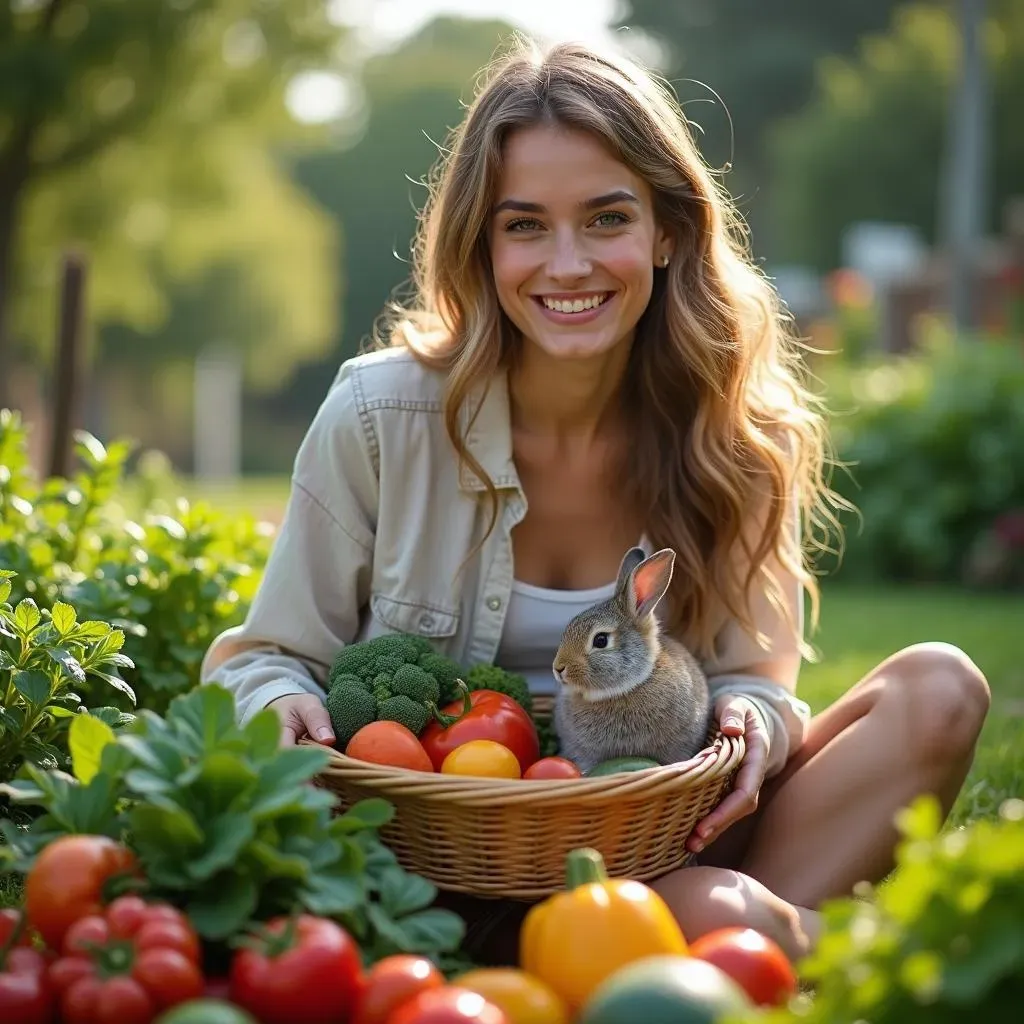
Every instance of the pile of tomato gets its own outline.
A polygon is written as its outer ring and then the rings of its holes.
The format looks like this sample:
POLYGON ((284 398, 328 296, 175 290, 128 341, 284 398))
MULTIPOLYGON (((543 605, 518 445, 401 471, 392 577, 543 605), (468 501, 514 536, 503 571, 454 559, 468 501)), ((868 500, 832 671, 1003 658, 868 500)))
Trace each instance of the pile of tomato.
POLYGON ((396 988, 425 987, 443 979, 431 962, 416 957, 377 971, 379 979, 369 986, 357 942, 335 921, 306 914, 273 919, 232 952, 226 973, 213 977, 204 972, 202 944, 188 917, 174 906, 148 900, 130 890, 140 882, 135 857, 127 847, 103 836, 76 835, 61 837, 44 848, 26 879, 24 908, 0 910, 0 1020, 5 1024, 354 1024, 392 1024, 373 1008, 393 999, 396 988))
POLYGON ((537 729, 529 713, 516 700, 495 691, 482 689, 469 694, 470 707, 467 711, 461 698, 442 709, 442 720, 431 721, 419 736, 400 723, 389 721, 376 721, 361 728, 346 745, 345 755, 359 760, 417 771, 496 778, 555 779, 581 777, 580 769, 566 758, 554 756, 541 758, 537 729), (444 724, 444 718, 456 719, 450 724, 444 724))

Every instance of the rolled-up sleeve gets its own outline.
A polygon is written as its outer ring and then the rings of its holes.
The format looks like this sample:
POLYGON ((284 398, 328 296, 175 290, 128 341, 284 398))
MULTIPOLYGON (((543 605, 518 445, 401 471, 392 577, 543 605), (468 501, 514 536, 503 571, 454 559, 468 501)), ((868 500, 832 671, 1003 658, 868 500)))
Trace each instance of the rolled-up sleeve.
POLYGON ((220 634, 209 647, 201 667, 201 682, 221 684, 233 693, 242 723, 280 696, 309 693, 325 699, 324 684, 329 666, 338 650, 357 636, 362 611, 369 599, 378 497, 377 454, 369 424, 361 418, 355 381, 343 367, 303 440, 295 460, 288 503, 263 576, 244 623, 220 634))

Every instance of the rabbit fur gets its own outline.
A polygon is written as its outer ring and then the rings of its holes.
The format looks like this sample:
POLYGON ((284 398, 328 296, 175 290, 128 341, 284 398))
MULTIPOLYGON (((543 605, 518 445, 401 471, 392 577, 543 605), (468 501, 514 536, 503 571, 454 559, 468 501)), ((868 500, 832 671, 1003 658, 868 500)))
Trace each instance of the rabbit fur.
POLYGON ((676 554, 668 547, 647 556, 641 547, 629 549, 622 560, 613 597, 578 614, 566 625, 552 667, 559 686, 554 708, 554 722, 563 755, 574 762, 585 773, 607 759, 623 756, 648 757, 664 765, 688 760, 705 747, 711 711, 706 675, 689 649, 661 633, 654 611, 669 587, 676 554))

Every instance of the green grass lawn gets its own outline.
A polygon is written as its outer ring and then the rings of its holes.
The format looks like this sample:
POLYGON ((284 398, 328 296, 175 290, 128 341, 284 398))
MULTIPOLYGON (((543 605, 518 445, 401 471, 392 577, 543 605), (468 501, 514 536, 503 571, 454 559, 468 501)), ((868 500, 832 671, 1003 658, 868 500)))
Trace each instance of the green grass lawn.
POLYGON ((820 661, 802 669, 799 692, 817 713, 888 655, 910 644, 927 640, 942 640, 960 646, 978 664, 990 682, 994 702, 978 748, 975 763, 952 814, 950 825, 994 814, 1003 798, 1024 796, 1024 664, 1021 631, 1024 620, 1024 596, 981 595, 953 589, 847 587, 835 584, 825 586, 822 599, 821 626, 813 641, 821 653, 820 661))

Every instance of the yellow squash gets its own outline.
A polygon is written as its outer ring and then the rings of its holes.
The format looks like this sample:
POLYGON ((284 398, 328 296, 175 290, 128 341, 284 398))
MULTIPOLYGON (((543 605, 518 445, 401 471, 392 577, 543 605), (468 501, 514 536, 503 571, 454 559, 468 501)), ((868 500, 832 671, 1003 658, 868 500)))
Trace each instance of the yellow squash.
POLYGON ((520 934, 520 967, 552 987, 574 1012, 580 1009, 597 986, 624 965, 645 957, 662 954, 684 955, 689 951, 683 933, 665 902, 655 891, 638 881, 608 878, 601 855, 595 849, 574 849, 566 859, 567 891, 555 894, 529 911, 520 934))

